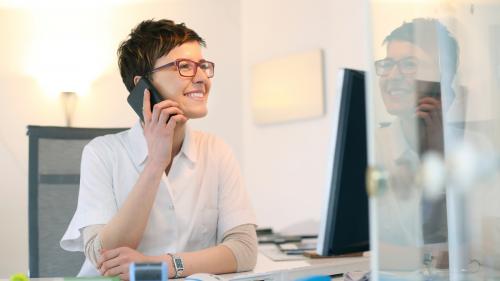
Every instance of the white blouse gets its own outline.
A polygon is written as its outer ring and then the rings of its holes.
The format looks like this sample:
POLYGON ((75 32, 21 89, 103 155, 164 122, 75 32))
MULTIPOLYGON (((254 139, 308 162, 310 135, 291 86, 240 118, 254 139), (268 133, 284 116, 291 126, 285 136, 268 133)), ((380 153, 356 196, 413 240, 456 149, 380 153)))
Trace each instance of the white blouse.
MULTIPOLYGON (((245 189, 238 164, 230 148, 220 139, 210 134, 186 129, 186 135, 180 152, 173 160, 168 177, 164 174, 138 251, 147 255, 156 255, 179 252, 194 251, 214 246, 221 241, 225 232, 237 226, 245 224, 256 224, 255 214, 250 203, 249 197, 245 189)), ((62 248, 69 251, 84 251, 82 229, 89 225, 106 224, 117 212, 136 182, 145 165, 148 153, 147 145, 140 122, 129 130, 115 134, 99 137, 93 140, 84 148, 81 165, 80 190, 77 209, 60 243, 62 248)), ((90 261, 86 260, 78 276, 100 275, 90 261)))

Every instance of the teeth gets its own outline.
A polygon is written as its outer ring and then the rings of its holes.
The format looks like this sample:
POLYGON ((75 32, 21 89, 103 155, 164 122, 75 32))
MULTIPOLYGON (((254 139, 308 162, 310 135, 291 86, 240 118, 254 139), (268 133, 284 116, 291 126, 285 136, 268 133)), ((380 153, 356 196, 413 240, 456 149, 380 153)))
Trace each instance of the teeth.
POLYGON ((203 93, 190 93, 188 94, 187 95, 187 96, 192 97, 200 98, 203 97, 203 93))
POLYGON ((389 95, 394 96, 396 96, 405 95, 409 93, 409 91, 405 90, 391 90, 390 92, 389 90, 389 95))

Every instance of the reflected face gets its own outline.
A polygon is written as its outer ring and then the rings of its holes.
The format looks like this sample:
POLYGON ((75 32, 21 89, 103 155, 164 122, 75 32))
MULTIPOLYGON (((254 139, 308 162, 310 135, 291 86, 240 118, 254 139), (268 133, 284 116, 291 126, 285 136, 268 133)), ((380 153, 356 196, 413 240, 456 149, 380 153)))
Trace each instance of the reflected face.
MULTIPOLYGON (((190 119, 204 117, 207 113, 207 103, 209 92, 211 85, 211 81, 202 69, 198 68, 194 77, 184 77, 180 75, 176 65, 170 67, 164 68, 157 71, 152 74, 152 82, 154 86, 161 94, 166 99, 173 100, 179 104, 179 108, 183 111, 185 116, 190 119)), ((159 58, 155 63, 154 68, 170 63, 178 59, 188 59, 195 62, 199 62, 204 59, 201 46, 197 41, 191 41, 183 44, 174 48, 167 54, 159 58)))
POLYGON ((439 71, 437 65, 427 53, 419 47, 409 42, 396 40, 388 42, 387 49, 387 55, 385 59, 376 63, 381 67, 377 67, 383 71, 380 76, 379 83, 384 103, 388 112, 393 115, 401 116, 410 115, 414 115, 418 97, 415 90, 415 80, 439 81, 439 71))

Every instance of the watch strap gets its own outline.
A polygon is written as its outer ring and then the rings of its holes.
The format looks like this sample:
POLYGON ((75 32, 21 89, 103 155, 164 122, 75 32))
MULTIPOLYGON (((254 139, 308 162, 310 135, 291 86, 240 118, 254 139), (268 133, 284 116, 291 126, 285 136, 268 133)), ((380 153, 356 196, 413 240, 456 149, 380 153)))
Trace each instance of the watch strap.
POLYGON ((166 253, 172 258, 173 268, 175 272, 174 278, 180 278, 184 270, 184 266, 183 259, 180 257, 170 253, 166 253))

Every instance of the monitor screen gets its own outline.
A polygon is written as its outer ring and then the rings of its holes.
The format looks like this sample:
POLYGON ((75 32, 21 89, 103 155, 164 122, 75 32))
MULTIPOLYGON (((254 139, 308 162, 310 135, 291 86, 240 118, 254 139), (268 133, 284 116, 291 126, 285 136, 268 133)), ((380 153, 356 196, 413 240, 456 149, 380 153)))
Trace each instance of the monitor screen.
POLYGON ((329 180, 326 190, 317 245, 317 254, 325 256, 330 256, 365 251, 369 248, 368 201, 365 184, 365 175, 367 167, 367 148, 365 94, 365 78, 363 72, 349 69, 342 69, 339 74, 339 81, 341 85, 341 89, 338 94, 335 113, 337 128, 333 130, 333 136, 331 142, 331 155, 329 159, 329 180))

